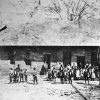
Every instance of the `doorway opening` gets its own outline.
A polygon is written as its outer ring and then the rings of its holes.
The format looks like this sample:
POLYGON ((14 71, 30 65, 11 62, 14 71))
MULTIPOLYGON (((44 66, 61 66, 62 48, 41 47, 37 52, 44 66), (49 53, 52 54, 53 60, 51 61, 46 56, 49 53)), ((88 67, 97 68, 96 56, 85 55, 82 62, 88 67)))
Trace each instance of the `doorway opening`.
POLYGON ((44 62, 47 63, 48 67, 49 70, 50 68, 50 62, 51 54, 44 54, 44 62))
POLYGON ((77 64, 78 68, 84 68, 85 66, 85 56, 77 56, 77 64))
POLYGON ((31 65, 30 52, 31 51, 27 50, 26 49, 25 54, 24 60, 26 65, 31 65))
POLYGON ((15 54, 14 50, 12 50, 9 52, 9 56, 10 64, 14 64, 15 66, 15 54))
POLYGON ((71 66, 71 51, 69 50, 65 50, 67 51, 63 51, 63 62, 65 68, 69 63, 71 66))
POLYGON ((96 66, 97 65, 98 65, 97 52, 91 52, 91 64, 96 66))

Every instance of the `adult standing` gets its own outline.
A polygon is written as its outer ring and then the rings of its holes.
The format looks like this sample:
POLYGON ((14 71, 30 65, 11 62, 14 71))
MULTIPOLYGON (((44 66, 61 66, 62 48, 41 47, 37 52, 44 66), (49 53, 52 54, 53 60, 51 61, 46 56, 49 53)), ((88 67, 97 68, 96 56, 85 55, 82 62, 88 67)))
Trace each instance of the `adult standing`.
POLYGON ((41 68, 40 75, 45 75, 45 70, 44 63, 41 68))

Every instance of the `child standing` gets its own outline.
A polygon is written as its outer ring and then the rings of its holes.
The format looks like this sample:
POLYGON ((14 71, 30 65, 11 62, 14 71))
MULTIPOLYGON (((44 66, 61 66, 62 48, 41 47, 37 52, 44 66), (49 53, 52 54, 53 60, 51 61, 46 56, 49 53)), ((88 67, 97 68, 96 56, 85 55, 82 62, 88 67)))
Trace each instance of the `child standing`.
POLYGON ((53 68, 53 72, 54 78, 54 83, 56 83, 56 81, 57 73, 55 68, 53 68))
POLYGON ((27 70, 26 68, 24 72, 25 82, 27 82, 27 70))
POLYGON ((9 75, 10 79, 10 83, 12 83, 13 79, 14 72, 12 68, 10 68, 10 72, 9 75))
POLYGON ((20 73, 20 82, 23 82, 23 70, 21 68, 20 73))
POLYGON ((15 68, 14 70, 14 81, 16 84, 17 80, 17 72, 15 68))
POLYGON ((35 84, 39 83, 37 81, 37 73, 36 68, 33 68, 33 80, 34 84, 35 84))

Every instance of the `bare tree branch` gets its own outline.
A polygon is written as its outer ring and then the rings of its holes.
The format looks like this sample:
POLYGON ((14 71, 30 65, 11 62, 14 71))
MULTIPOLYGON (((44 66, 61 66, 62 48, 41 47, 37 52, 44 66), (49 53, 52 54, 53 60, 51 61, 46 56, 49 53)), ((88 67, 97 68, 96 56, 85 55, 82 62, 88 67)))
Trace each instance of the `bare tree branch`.
POLYGON ((53 6, 51 7, 50 5, 48 10, 53 13, 57 13, 62 21, 62 17, 60 13, 61 13, 61 8, 59 3, 58 6, 55 0, 52 1, 53 6))
POLYGON ((94 6, 92 7, 90 3, 89 5, 86 1, 78 0, 78 2, 77 3, 73 1, 69 1, 67 4, 64 0, 61 0, 66 7, 67 8, 67 12, 68 20, 73 21, 77 20, 80 28, 80 21, 83 17, 88 15, 88 18, 94 16, 93 11, 94 9, 95 11, 95 7, 94 6), (93 10, 91 11, 92 12, 88 11, 88 9, 92 10, 91 9, 93 10))

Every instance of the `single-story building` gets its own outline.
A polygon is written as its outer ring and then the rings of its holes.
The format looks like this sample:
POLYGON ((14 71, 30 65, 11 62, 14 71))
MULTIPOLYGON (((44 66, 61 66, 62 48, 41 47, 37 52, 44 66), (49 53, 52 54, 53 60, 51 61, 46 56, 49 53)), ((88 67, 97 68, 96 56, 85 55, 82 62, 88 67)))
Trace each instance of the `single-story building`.
POLYGON ((50 64, 56 62, 60 62, 64 64, 65 67, 68 63, 69 64, 73 65, 73 63, 80 67, 80 63, 84 68, 85 64, 85 63, 90 62, 88 63, 94 64, 98 64, 99 60, 99 47, 97 46, 1 46, 0 49, 0 60, 10 60, 10 64, 15 64, 16 61, 24 61, 26 65, 31 65, 33 63, 37 63, 42 62, 43 65, 43 62, 46 62, 48 65, 50 69, 50 64))

